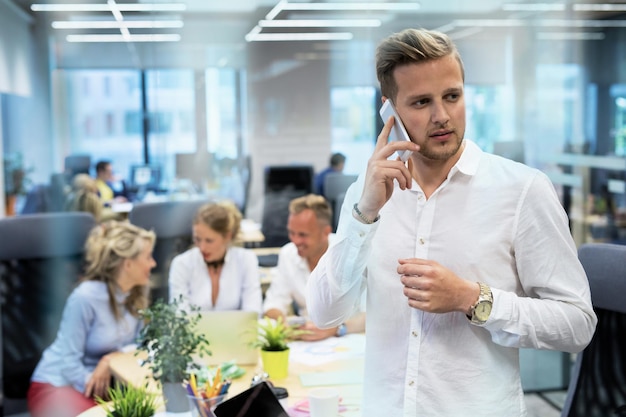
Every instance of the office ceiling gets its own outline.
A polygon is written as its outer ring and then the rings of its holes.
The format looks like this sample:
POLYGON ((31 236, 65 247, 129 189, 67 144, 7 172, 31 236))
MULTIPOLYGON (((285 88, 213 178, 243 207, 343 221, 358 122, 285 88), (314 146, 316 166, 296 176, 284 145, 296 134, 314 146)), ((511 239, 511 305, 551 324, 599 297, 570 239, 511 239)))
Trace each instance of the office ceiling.
MULTIPOLYGON (((487 30, 507 29, 511 24, 485 23, 485 19, 524 19, 528 21, 539 19, 577 20, 584 19, 613 19, 624 18, 625 12, 590 12, 572 11, 572 4, 587 3, 597 3, 626 4, 626 0, 602 2, 598 0, 547 0, 540 4, 565 5, 561 11, 509 10, 502 6, 513 3, 530 6, 540 3, 526 0, 422 0, 417 2, 409 0, 395 0, 395 3, 419 4, 419 9, 412 11, 355 10, 351 11, 282 11, 271 19, 275 21, 288 21, 296 19, 380 19, 380 27, 320 28, 261 28, 261 34, 308 32, 350 33, 353 40, 363 39, 376 41, 390 33, 408 27, 424 27, 443 30, 458 38, 462 37, 479 36, 487 30)), ((205 63, 220 65, 241 65, 244 50, 252 43, 246 41, 246 35, 278 4, 280 0, 172 0, 186 5, 185 11, 163 12, 123 12, 123 21, 142 20, 182 20, 183 28, 129 29, 131 34, 143 34, 152 33, 180 35, 180 41, 175 42, 177 50, 187 50, 190 54, 203 56, 205 63)), ((59 54, 70 50, 83 55, 88 48, 94 49, 93 43, 88 46, 84 44, 79 48, 68 44, 67 35, 91 33, 104 34, 120 34, 119 29, 51 29, 52 21, 80 21, 84 20, 115 21, 111 12, 31 12, 31 3, 50 4, 55 2, 48 0, 4 0, 15 5, 31 16, 36 23, 45 25, 59 54)), ((282 0, 282 4, 299 4, 322 3, 326 4, 349 3, 355 4, 357 0, 282 0)), ((167 0, 116 0, 117 5, 134 4, 162 4, 167 0)), ((57 0, 60 3, 107 5, 107 0, 57 0)), ((298 47, 303 53, 315 46, 319 51, 320 41, 312 42, 299 42, 298 47)), ((566 28, 581 31, 598 31, 602 28, 566 28)), ((156 45, 167 48, 164 43, 151 43, 150 47, 154 49, 156 45)), ((146 43, 135 42, 139 48, 146 48, 146 43)), ((378 3, 392 3, 392 0, 378 0, 378 3)), ((341 40, 332 44, 341 44, 341 40)), ((365 2, 370 5, 375 2, 365 2)))

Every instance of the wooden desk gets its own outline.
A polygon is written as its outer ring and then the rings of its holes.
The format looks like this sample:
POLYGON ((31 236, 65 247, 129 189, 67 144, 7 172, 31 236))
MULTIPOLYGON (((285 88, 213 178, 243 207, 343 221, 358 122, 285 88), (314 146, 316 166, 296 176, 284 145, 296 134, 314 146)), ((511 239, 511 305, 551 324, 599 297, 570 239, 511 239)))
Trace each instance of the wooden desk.
MULTIPOLYGON (((341 338, 332 338, 318 342, 292 342, 292 347, 288 378, 272 381, 275 386, 284 387, 289 391, 288 406, 290 407, 307 398, 308 391, 315 386, 332 386, 338 390, 341 398, 342 409, 340 417, 356 417, 361 415, 363 364, 363 349, 365 341, 365 334, 351 334, 341 338)), ((140 360, 134 352, 115 354, 110 361, 111 370, 116 378, 134 385, 144 385, 148 380, 150 389, 160 392, 147 367, 140 366, 140 360)), ((242 366, 247 371, 241 378, 234 380, 229 392, 233 396, 249 388, 252 377, 263 369, 260 364, 253 366, 242 366)), ((96 406, 82 413, 77 417, 104 417, 105 413, 101 406, 96 406)), ((160 411, 165 410, 162 405, 160 411)), ((183 413, 176 415, 182 417, 183 413)))

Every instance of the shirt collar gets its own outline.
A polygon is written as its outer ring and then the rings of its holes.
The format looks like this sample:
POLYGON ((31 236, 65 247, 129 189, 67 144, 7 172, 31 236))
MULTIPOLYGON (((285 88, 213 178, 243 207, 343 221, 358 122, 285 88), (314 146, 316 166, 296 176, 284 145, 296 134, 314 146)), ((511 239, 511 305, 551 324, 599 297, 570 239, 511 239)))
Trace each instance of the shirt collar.
POLYGON ((475 175, 478 169, 480 160, 483 153, 481 149, 472 141, 465 139, 464 142, 464 148, 460 158, 450 171, 449 178, 458 171, 465 175, 471 176, 475 175))

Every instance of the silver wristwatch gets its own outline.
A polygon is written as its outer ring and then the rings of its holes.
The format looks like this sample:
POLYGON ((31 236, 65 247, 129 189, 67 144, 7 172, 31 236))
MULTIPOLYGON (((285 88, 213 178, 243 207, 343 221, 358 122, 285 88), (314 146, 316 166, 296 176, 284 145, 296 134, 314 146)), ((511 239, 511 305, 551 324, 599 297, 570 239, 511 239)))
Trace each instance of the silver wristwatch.
POLYGON ((478 299, 475 304, 471 307, 469 312, 468 317, 472 323, 481 325, 485 323, 489 317, 492 309, 493 301, 493 296, 490 287, 485 284, 481 282, 478 282, 480 289, 480 293, 478 299))

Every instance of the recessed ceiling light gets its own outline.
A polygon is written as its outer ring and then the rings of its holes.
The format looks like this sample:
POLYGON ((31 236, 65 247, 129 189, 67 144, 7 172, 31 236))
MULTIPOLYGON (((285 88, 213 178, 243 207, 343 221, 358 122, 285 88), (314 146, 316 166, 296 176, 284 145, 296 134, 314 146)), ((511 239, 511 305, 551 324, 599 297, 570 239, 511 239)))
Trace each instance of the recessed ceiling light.
POLYGON ((371 11, 375 10, 380 11, 415 11, 420 9, 420 4, 417 2, 380 2, 376 3, 364 2, 323 3, 296 3, 281 2, 277 6, 284 10, 292 10, 324 11, 371 11))
POLYGON ((179 20, 165 21, 141 20, 124 20, 123 22, 115 21, 53 21, 51 25, 55 29, 118 29, 124 26, 131 29, 143 29, 180 28, 184 26, 183 22, 179 20))
POLYGON ((321 41, 344 40, 350 40, 353 38, 353 34, 348 32, 337 32, 333 33, 266 33, 268 34, 258 33, 254 34, 250 33, 244 38, 249 42, 258 41, 321 41))
MULTIPOLYGON (((34 11, 57 12, 88 12, 109 11, 111 10, 109 6, 105 4, 81 4, 59 3, 51 3, 49 4, 35 4, 31 5, 31 10, 34 11)), ((161 12, 182 11, 186 10, 186 5, 182 3, 157 3, 153 4, 141 3, 135 4, 117 4, 118 9, 123 12, 161 12)))
POLYGON ((565 3, 509 3, 502 5, 502 10, 509 11, 565 11, 565 3))
POLYGON ((381 20, 377 19, 299 19, 287 20, 281 19, 283 20, 259 20, 258 25, 262 27, 279 27, 283 28, 288 27, 327 27, 325 28, 334 27, 377 27, 381 26, 381 20))
POLYGON ((121 34, 117 35, 89 34, 82 35, 69 35, 65 37, 68 42, 121 42, 177 42, 181 40, 181 36, 177 34, 150 34, 132 35, 126 36, 121 34))
POLYGON ((573 4, 573 11, 605 11, 609 12, 614 11, 626 11, 626 4, 573 4))
POLYGON ((538 32, 535 37, 540 40, 573 40, 577 41, 588 40, 601 40, 605 39, 605 35, 603 33, 579 32, 538 32))

